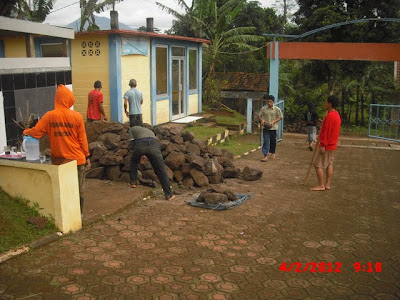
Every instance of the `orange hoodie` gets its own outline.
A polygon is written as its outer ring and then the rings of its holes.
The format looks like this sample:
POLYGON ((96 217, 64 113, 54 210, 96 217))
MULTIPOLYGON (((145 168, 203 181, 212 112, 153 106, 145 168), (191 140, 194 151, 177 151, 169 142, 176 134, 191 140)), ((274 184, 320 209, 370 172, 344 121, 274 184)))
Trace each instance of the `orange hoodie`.
POLYGON ((63 85, 59 85, 55 95, 55 109, 46 113, 38 122, 34 128, 24 130, 23 134, 31 136, 35 138, 41 138, 43 135, 48 134, 50 142, 51 153, 52 157, 67 158, 65 159, 77 160, 77 165, 82 165, 86 163, 86 157, 89 156, 88 145, 86 133, 83 119, 80 113, 70 110, 70 108, 75 102, 73 94, 68 88, 63 85))

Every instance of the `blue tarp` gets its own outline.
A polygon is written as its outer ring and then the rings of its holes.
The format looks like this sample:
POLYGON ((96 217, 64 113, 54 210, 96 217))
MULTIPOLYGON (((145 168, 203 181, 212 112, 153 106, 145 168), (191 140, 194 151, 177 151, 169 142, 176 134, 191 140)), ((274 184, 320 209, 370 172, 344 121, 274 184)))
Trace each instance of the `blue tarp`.
POLYGON ((224 210, 229 209, 233 207, 235 207, 241 204, 253 195, 251 194, 243 194, 235 193, 238 198, 238 200, 215 204, 208 204, 204 202, 196 202, 196 201, 199 196, 199 194, 189 201, 187 203, 192 206, 204 208, 214 210, 224 210))

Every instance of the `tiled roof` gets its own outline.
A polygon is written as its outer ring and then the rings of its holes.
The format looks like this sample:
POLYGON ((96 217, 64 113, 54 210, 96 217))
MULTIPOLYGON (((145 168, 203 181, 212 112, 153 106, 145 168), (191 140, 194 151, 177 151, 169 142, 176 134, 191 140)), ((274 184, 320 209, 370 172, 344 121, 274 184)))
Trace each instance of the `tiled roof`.
POLYGON ((264 92, 268 91, 269 85, 269 73, 256 73, 234 72, 228 72, 224 73, 216 73, 216 77, 223 80, 226 80, 227 82, 222 90, 227 91, 257 91, 264 92))

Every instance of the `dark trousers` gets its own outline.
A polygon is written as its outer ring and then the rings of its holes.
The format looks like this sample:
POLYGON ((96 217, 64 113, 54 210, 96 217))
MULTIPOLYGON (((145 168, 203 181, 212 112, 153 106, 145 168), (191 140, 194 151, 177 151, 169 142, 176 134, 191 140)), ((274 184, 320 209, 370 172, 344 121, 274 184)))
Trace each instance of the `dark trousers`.
POLYGON ((80 197, 80 205, 81 213, 83 213, 84 198, 83 195, 83 188, 85 180, 85 173, 86 167, 84 164, 82 165, 77 166, 78 172, 79 193, 80 197))
POLYGON ((264 156, 267 156, 269 152, 270 153, 274 154, 276 149, 276 130, 269 130, 263 129, 263 141, 262 152, 264 156))
POLYGON ((132 115, 129 115, 130 123, 130 127, 137 126, 143 126, 142 115, 143 114, 136 114, 132 115))
POLYGON ((164 191, 165 196, 168 198, 173 195, 169 178, 164 165, 164 162, 158 141, 154 138, 142 138, 144 139, 139 139, 131 143, 131 149, 133 149, 130 164, 130 178, 131 184, 136 184, 137 180, 137 174, 138 164, 140 159, 143 155, 147 156, 159 180, 164 191))

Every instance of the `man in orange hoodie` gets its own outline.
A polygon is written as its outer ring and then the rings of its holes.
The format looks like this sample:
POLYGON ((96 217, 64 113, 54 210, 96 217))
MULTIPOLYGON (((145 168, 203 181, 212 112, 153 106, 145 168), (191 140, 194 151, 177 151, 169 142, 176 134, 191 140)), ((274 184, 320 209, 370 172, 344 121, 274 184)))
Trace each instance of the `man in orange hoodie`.
POLYGON ((38 122, 34 128, 24 130, 23 134, 31 136, 35 138, 41 138, 43 135, 48 134, 50 142, 51 154, 53 162, 56 160, 77 160, 81 213, 83 208, 83 194, 84 172, 86 163, 90 167, 88 144, 84 122, 81 114, 70 109, 75 103, 73 92, 63 85, 59 85, 55 95, 55 109, 46 113, 38 122))

